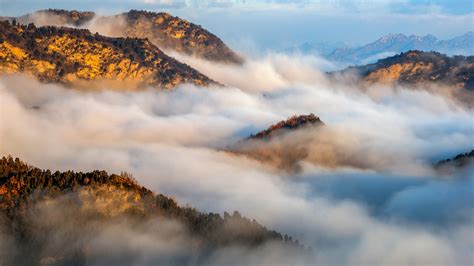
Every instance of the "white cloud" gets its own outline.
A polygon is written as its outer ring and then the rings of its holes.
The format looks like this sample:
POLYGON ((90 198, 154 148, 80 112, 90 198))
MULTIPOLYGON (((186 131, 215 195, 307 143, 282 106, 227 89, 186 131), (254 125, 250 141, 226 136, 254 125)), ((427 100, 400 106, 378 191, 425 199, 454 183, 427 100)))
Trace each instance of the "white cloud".
MULTIPOLYGON (((423 90, 377 87, 365 94, 357 88, 328 82, 319 70, 320 62, 314 58, 290 58, 279 54, 250 60, 242 67, 213 65, 190 58, 183 58, 204 72, 229 85, 225 88, 201 88, 185 85, 171 92, 156 91, 152 89, 134 93, 109 91, 85 92, 64 89, 60 86, 40 84, 23 76, 0 78, 0 153, 13 155, 42 168, 85 171, 103 169, 116 173, 124 170, 133 173, 142 184, 156 191, 176 196, 181 204, 191 204, 201 210, 219 212, 237 210, 271 228, 292 235, 313 247, 318 261, 323 264, 343 265, 372 263, 388 265, 410 261, 416 264, 438 263, 454 264, 469 260, 469 253, 457 248, 469 242, 459 230, 472 227, 472 219, 468 217, 455 226, 445 216, 434 223, 425 223, 422 218, 404 215, 408 209, 405 204, 415 195, 425 195, 416 207, 434 206, 436 191, 448 191, 450 199, 439 203, 438 208, 458 208, 463 214, 472 211, 472 206, 460 203, 466 195, 456 186, 461 179, 440 180, 428 166, 432 161, 470 148, 473 136, 473 110, 463 107, 448 97, 423 90), (251 159, 221 151, 242 138, 291 115, 311 112, 319 116, 335 134, 325 142, 326 147, 340 149, 367 161, 367 168, 363 170, 338 165, 331 169, 307 160, 300 174, 292 175, 251 159), (318 191, 317 181, 322 182, 331 173, 337 187, 326 186, 327 191, 318 191), (359 181, 358 177, 375 174, 383 183, 359 181), (372 208, 373 203, 390 213, 380 217, 372 208), (379 199, 376 193, 381 187, 390 192, 386 198, 379 199), (335 193, 339 190, 354 188, 361 188, 353 193, 335 193), (406 179, 414 180, 410 189, 403 185, 406 179), (371 196, 359 199, 353 195, 362 194, 371 196)), ((109 228, 98 241, 109 240, 114 228, 109 228)), ((311 150, 316 155, 321 151, 316 138, 311 150)), ((146 235, 132 241, 148 243, 146 235)), ((466 190, 472 192, 472 185, 466 190)))

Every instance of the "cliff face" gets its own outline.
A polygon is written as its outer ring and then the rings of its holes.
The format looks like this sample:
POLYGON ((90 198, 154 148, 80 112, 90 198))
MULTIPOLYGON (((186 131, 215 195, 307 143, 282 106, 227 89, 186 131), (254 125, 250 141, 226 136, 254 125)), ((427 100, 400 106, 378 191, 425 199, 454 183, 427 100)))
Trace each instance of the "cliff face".
MULTIPOLYGON (((103 171, 97 171, 86 173, 69 171, 52 173, 48 170, 42 170, 24 163, 17 158, 3 157, 0 161, 0 237, 5 231, 14 238, 17 248, 25 253, 7 254, 11 257, 0 257, 0 262, 15 265, 37 265, 45 260, 52 260, 54 265, 80 264, 85 260, 93 261, 98 258, 112 256, 111 254, 95 254, 89 250, 95 244, 90 238, 108 228, 125 222, 143 230, 173 221, 182 225, 184 231, 166 231, 166 239, 179 239, 183 234, 188 235, 187 241, 180 244, 190 249, 179 254, 182 264, 194 264, 187 254, 199 254, 203 257, 212 254, 212 250, 226 246, 239 245, 257 247, 269 241, 298 249, 302 248, 290 238, 282 236, 278 233, 267 229, 255 221, 242 217, 237 211, 232 215, 225 213, 223 217, 213 213, 206 214, 189 207, 181 207, 171 198, 161 195, 157 195, 140 185, 128 174, 110 175, 103 171), (55 241, 65 241, 59 244, 59 249, 52 249, 50 245, 56 245, 55 241), (59 239, 52 239, 54 235, 59 235, 59 239), (1 227, 3 221, 6 228, 1 227)), ((161 232, 148 229, 151 234, 161 232)), ((169 243, 171 251, 173 243, 169 243)), ((112 253, 116 250, 107 250, 112 253)))
POLYGON ((351 67, 345 70, 347 72, 352 72, 369 84, 377 83, 388 84, 400 84, 411 85, 435 83, 459 88, 463 88, 471 91, 474 90, 474 56, 455 56, 451 57, 435 52, 410 51, 395 56, 380 60, 376 63, 363 66, 351 67))
POLYGON ((112 82, 116 84, 134 88, 149 86, 170 89, 182 83, 191 83, 205 86, 214 82, 210 79, 192 68, 168 56, 147 40, 131 38, 112 38, 92 34, 87 30, 51 27, 37 27, 31 23, 27 26, 10 24, 7 20, 0 23, 0 72, 9 73, 27 73, 47 82, 58 82, 70 85, 80 85, 82 81, 112 82))
POLYGON ((34 22, 43 25, 58 25, 63 26, 72 25, 78 27, 88 27, 88 24, 93 18, 97 19, 95 24, 100 25, 100 33, 109 36, 140 38, 147 38, 159 48, 173 50, 190 55, 201 57, 212 61, 241 64, 243 59, 235 53, 216 36, 200 26, 166 13, 159 13, 133 10, 114 16, 100 16, 96 15, 92 12, 85 12, 49 9, 39 11, 17 18, 17 20, 23 23, 27 23, 34 22))

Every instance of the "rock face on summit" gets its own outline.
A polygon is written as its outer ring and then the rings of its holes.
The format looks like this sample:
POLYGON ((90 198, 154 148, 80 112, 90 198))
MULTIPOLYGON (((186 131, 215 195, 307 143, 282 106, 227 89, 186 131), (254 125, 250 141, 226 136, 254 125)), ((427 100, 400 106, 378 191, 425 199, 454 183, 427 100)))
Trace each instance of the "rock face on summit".
POLYGON ((200 26, 166 13, 160 12, 161 13, 134 10, 113 16, 102 16, 96 15, 92 12, 86 12, 49 9, 35 12, 16 18, 22 23, 28 23, 33 22, 42 25, 66 26, 71 25, 78 27, 88 28, 89 26, 103 35, 111 36, 141 38, 147 38, 161 49, 174 50, 179 52, 213 61, 239 64, 243 62, 242 58, 230 49, 223 41, 213 34, 200 26), (89 23, 95 18, 95 24, 101 27, 94 27, 89 23))
POLYGON ((149 86, 170 89, 182 83, 191 83, 204 86, 214 83, 209 78, 187 65, 181 63, 165 54, 148 40, 132 38, 113 38, 91 33, 87 30, 54 27, 50 26, 37 28, 33 23, 26 26, 2 21, 0 25, 0 72, 7 73, 25 73, 30 74, 45 82, 57 82, 69 85, 81 86, 85 81, 108 82, 128 88, 137 88, 149 86))
POLYGON ((411 85, 433 83, 458 88, 463 88, 472 91, 474 90, 474 56, 455 56, 451 57, 435 52, 409 51, 395 56, 380 60, 376 63, 363 66, 351 67, 345 70, 345 72, 350 72, 361 78, 368 83, 398 84, 411 85))

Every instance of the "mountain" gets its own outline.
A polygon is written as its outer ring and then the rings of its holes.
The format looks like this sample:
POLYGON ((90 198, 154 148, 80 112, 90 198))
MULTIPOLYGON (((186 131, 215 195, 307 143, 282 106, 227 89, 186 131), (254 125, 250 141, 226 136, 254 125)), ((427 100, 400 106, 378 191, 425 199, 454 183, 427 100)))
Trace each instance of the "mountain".
POLYGON ((18 22, 23 24, 34 23, 41 26, 74 26, 78 27, 90 21, 94 18, 95 14, 96 13, 88 11, 84 11, 70 10, 72 11, 57 9, 49 9, 47 10, 42 10, 32 13, 16 18, 18 22))
POLYGON ((308 144, 318 137, 318 133, 323 129, 324 124, 318 117, 313 114, 305 115, 293 116, 287 119, 274 124, 264 130, 252 135, 247 138, 240 141, 230 148, 230 152, 235 154, 247 156, 277 168, 292 172, 296 172, 300 170, 299 162, 307 158, 309 150, 308 144))
POLYGON ((218 37, 208 31, 197 25, 189 22, 178 17, 175 17, 167 13, 160 13, 132 10, 114 17, 124 18, 126 22, 124 31, 126 36, 147 38, 158 46, 167 49, 171 49, 191 55, 202 57, 208 60, 241 64, 243 60, 222 42, 218 37))
POLYGON ((268 139, 272 137, 287 133, 288 132, 310 126, 317 126, 325 124, 318 117, 313 114, 303 115, 296 116, 296 115, 272 125, 266 129, 250 136, 246 139, 268 139))
MULTIPOLYGON (((126 256, 134 250, 123 250, 124 254, 119 254, 122 243, 115 243, 121 234, 125 234, 125 241, 132 241, 136 249, 140 244, 147 243, 146 249, 153 250, 155 245, 163 245, 160 251, 173 252, 173 245, 179 244, 179 253, 174 255, 180 260, 163 264, 195 265, 213 255, 216 249, 237 246, 259 248, 269 241, 276 245, 294 249, 304 255, 304 248, 289 237, 267 229, 254 220, 250 220, 235 212, 231 215, 224 213, 224 217, 214 213, 202 213, 190 207, 180 207, 174 199, 153 192, 138 184, 130 174, 110 175, 104 171, 95 171, 86 173, 69 171, 65 172, 43 170, 26 164, 17 158, 3 157, 0 161, 0 230, 1 244, 11 244, 2 246, 0 261, 1 265, 83 265, 85 261, 94 265, 108 256, 115 256, 121 258, 121 265, 127 265, 126 256), (105 232, 107 239, 96 238, 105 232), (119 230, 110 235, 106 234, 112 229, 119 230), (97 254, 96 247, 106 252, 97 254), (138 235, 126 235, 131 230, 138 235), (155 238, 156 242, 145 242, 155 238), (9 248, 16 250, 8 253, 9 248), (182 225, 182 230, 176 225, 182 225)), ((147 250, 138 250, 138 254, 143 257, 147 250)), ((173 254, 162 254, 163 259, 173 254)), ((158 260, 163 263, 159 255, 158 260)))
POLYGON ((337 48, 329 50, 327 46, 313 45, 306 43, 302 45, 296 50, 304 53, 319 54, 329 60, 345 64, 354 65, 366 64, 374 62, 380 59, 384 58, 412 50, 417 50, 429 52, 434 51, 450 55, 474 55, 474 32, 471 31, 463 35, 447 40, 441 40, 430 34, 424 36, 397 34, 389 34, 380 38, 375 41, 365 45, 356 47, 350 47, 346 45, 341 45, 337 48))
POLYGON ((448 167, 463 167, 468 165, 474 162, 474 149, 469 152, 459 154, 452 158, 442 160, 436 163, 435 166, 437 169, 448 167))
POLYGON ((121 37, 148 38, 150 41, 161 49, 172 50, 190 55, 201 57, 205 59, 220 62, 241 64, 244 60, 229 48, 223 41, 213 34, 200 26, 180 18, 163 12, 152 12, 133 10, 120 14, 112 16, 101 16, 89 11, 86 12, 51 9, 39 11, 16 18, 20 22, 26 24, 32 22, 40 25, 67 26, 96 29, 103 35, 121 37))
POLYGON ((467 90, 472 92, 474 89, 474 56, 456 56, 450 57, 446 55, 435 52, 424 52, 415 50, 402 53, 398 55, 379 60, 375 63, 362 66, 350 67, 341 72, 354 74, 365 82, 371 84, 375 83, 388 84, 414 85, 419 84, 427 85, 433 83, 467 90))
POLYGON ((59 82, 64 84, 89 87, 90 83, 83 83, 87 81, 104 82, 127 88, 138 88, 148 86, 170 89, 182 83, 192 83, 197 85, 204 86, 214 83, 213 81, 196 70, 168 56, 146 39, 105 37, 98 34, 93 34, 87 30, 48 26, 44 27, 36 27, 33 23, 27 26, 3 21, 0 25, 0 72, 9 73, 28 73, 43 81, 50 82, 59 82))

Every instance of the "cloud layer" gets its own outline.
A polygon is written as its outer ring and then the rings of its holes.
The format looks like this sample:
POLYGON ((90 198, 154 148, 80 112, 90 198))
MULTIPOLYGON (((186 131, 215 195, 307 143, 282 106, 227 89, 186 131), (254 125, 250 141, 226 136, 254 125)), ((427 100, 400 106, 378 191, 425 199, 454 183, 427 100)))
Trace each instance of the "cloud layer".
MULTIPOLYGON (((162 92, 151 89, 138 92, 118 92, 114 91, 82 92, 53 85, 42 84, 20 75, 0 78, 0 153, 13 155, 41 168, 87 171, 101 168, 110 172, 128 171, 134 174, 140 183, 153 190, 175 196, 181 204, 190 204, 204 211, 220 212, 238 210, 273 229, 290 234, 313 248, 317 263, 339 265, 387 265, 411 263, 420 264, 468 264, 472 259, 474 225, 472 216, 474 187, 472 171, 458 171, 449 176, 441 176, 430 166, 434 161, 472 149, 474 115, 473 111, 440 94, 420 89, 375 87, 365 93, 354 86, 332 83, 320 72, 321 62, 316 58, 291 58, 281 55, 271 55, 250 60, 242 67, 213 65, 191 58, 183 58, 204 73, 228 85, 224 88, 201 88, 185 85, 171 92, 162 92), (299 172, 287 172, 261 161, 224 151, 242 139, 292 115, 310 113, 320 116, 327 126, 324 131, 303 131, 266 144, 279 151, 300 145, 308 152, 295 162, 301 167, 299 172)), ((97 243, 113 239, 116 227, 103 228, 97 243)), ((136 241, 150 241, 136 232, 125 231, 124 239, 136 241)), ((255 256, 274 262, 272 248, 260 250, 264 255, 255 256)), ((229 254, 242 254, 234 250, 222 252, 222 260, 229 254)))

